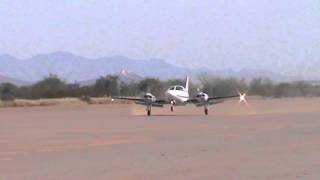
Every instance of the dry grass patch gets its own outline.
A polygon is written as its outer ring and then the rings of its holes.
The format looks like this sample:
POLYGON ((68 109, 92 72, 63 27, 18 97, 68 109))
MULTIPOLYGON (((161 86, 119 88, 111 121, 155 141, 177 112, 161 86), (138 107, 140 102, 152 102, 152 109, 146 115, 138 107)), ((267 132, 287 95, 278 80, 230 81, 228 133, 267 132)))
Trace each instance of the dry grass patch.
POLYGON ((1 101, 0 103, 0 107, 24 107, 43 106, 49 106, 61 104, 66 104, 79 103, 80 101, 76 98, 60 98, 58 99, 40 99, 36 100, 22 99, 18 99, 11 101, 1 101))
POLYGON ((120 100, 112 101, 112 97, 101 97, 97 98, 87 97, 82 97, 80 98, 66 98, 46 99, 39 99, 35 100, 23 99, 16 99, 12 101, 0 101, 0 107, 24 107, 43 106, 50 106, 64 104, 81 104, 86 103, 90 105, 105 104, 129 104, 133 102, 120 100))
POLYGON ((89 104, 130 104, 133 102, 122 100, 115 100, 113 101, 111 97, 85 97, 81 98, 81 99, 89 104))

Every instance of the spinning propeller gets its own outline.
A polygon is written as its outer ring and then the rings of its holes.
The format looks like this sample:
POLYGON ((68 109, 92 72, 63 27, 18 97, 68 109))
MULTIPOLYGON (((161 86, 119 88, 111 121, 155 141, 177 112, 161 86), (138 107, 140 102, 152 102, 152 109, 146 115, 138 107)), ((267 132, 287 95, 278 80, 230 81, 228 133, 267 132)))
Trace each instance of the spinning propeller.
POLYGON ((240 94, 242 93, 238 92, 239 96, 240 100, 239 98, 239 103, 243 102, 247 104, 247 101, 245 97, 246 97, 246 93, 240 94))

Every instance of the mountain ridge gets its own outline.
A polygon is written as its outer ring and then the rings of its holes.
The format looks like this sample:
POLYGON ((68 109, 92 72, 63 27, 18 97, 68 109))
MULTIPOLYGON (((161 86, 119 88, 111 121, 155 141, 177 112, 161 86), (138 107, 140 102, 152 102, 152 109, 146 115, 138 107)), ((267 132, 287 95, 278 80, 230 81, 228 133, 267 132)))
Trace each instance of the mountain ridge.
POLYGON ((92 59, 76 55, 68 52, 59 51, 54 53, 36 55, 26 59, 19 59, 9 55, 0 55, 0 74, 6 77, 28 82, 37 82, 50 74, 54 74, 66 81, 71 82, 78 82, 92 80, 110 74, 117 74, 123 70, 127 70, 136 74, 142 77, 154 77, 162 79, 177 78, 183 78, 187 75, 195 77, 199 74, 205 73, 211 75, 223 77, 233 77, 244 78, 248 80, 255 78, 252 76, 264 76, 277 81, 288 81, 293 80, 293 78, 262 70, 243 69, 239 71, 234 71, 233 69, 213 70, 207 67, 196 69, 191 69, 171 64, 166 61, 161 59, 153 58, 143 60, 133 59, 121 56, 101 57, 92 59))
POLYGON ((29 82, 23 81, 9 77, 8 77, 1 75, 0 76, 0 84, 5 83, 9 83, 19 86, 23 86, 30 85, 33 83, 29 82))

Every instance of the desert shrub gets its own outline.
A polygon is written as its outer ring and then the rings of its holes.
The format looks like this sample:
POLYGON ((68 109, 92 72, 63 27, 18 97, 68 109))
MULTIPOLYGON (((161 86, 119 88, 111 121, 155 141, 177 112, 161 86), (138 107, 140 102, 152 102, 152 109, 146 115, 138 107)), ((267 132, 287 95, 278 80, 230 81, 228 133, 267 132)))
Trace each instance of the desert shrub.
POLYGON ((49 76, 42 80, 32 86, 31 91, 31 97, 34 98, 57 98, 66 96, 67 84, 54 75, 49 75, 49 76))
POLYGON ((82 101, 87 102, 85 103, 91 104, 92 102, 91 97, 89 96, 81 96, 79 99, 82 101))
MULTIPOLYGON (((18 87, 9 83, 4 83, 0 85, 0 99, 3 101, 8 101, 16 99, 14 98, 27 99, 52 98, 73 97, 78 97, 82 100, 90 103, 91 101, 90 97, 97 97, 121 95, 122 96, 140 96, 148 92, 153 94, 160 99, 164 98, 165 93, 168 87, 172 85, 185 85, 185 79, 177 79, 161 80, 154 78, 145 78, 139 81, 124 82, 119 80, 119 77, 110 75, 98 78, 94 85, 81 86, 76 83, 66 83, 54 75, 49 75, 49 76, 31 86, 26 86, 18 87)), ((189 92, 192 97, 197 93, 198 88, 210 96, 220 96, 233 95, 239 93, 237 91, 244 92, 249 90, 248 94, 266 97, 287 97, 310 96, 320 96, 320 86, 304 82, 284 83, 275 83, 266 78, 254 78, 251 82, 247 82, 243 79, 231 78, 221 78, 208 75, 199 75, 198 78, 197 85, 191 80, 189 84, 189 92)))
POLYGON ((116 76, 109 75, 105 77, 101 77, 98 79, 97 80, 93 88, 93 96, 97 97, 98 96, 103 96, 108 95, 106 96, 118 95, 119 93, 119 78, 120 77, 116 76))
POLYGON ((255 95, 259 95, 265 97, 270 97, 274 96, 274 86, 271 80, 266 78, 257 78, 255 79, 254 79, 250 82, 249 89, 250 94, 255 95))
POLYGON ((148 92, 153 94, 154 95, 158 97, 163 97, 164 95, 165 89, 164 85, 159 79, 151 78, 146 78, 137 83, 137 88, 138 92, 143 93, 148 93, 148 92))
POLYGON ((229 78, 224 79, 222 78, 206 76, 203 76, 199 78, 201 86, 202 86, 202 91, 206 92, 208 95, 213 96, 225 96, 238 94, 238 90, 240 92, 242 92, 246 91, 247 87, 247 86, 245 82, 243 79, 229 78))
POLYGON ((2 85, 1 83, 0 90, 0 99, 3 101, 13 101, 15 99, 15 95, 17 92, 17 87, 14 85, 10 83, 3 83, 2 85))

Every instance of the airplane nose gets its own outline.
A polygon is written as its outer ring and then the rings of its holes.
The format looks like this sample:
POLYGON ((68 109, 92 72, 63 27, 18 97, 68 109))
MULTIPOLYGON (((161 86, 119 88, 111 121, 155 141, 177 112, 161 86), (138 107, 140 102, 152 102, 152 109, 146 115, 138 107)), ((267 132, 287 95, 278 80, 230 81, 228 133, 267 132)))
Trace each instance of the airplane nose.
POLYGON ((167 98, 170 94, 170 91, 168 89, 166 92, 166 93, 167 98))
POLYGON ((170 99, 173 97, 172 92, 169 90, 167 90, 166 93, 166 97, 170 99))

